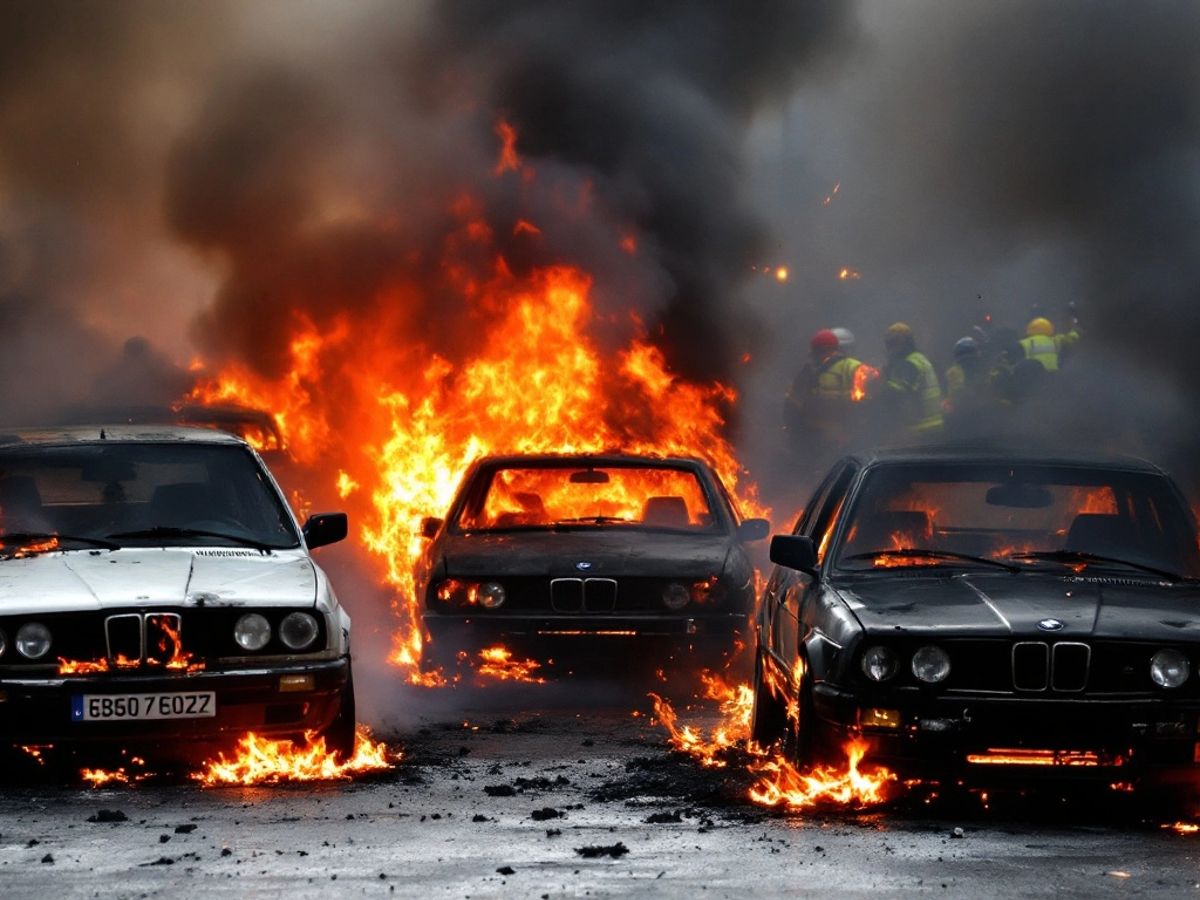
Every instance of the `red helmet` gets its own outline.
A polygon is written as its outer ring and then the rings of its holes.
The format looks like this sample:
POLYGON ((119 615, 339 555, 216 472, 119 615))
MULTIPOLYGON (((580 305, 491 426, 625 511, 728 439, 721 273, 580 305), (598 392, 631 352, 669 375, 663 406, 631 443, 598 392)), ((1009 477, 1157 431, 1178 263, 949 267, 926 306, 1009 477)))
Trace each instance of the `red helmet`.
POLYGON ((837 336, 831 329, 823 329, 816 332, 812 337, 810 343, 811 350, 815 353, 825 353, 839 349, 840 344, 837 336))

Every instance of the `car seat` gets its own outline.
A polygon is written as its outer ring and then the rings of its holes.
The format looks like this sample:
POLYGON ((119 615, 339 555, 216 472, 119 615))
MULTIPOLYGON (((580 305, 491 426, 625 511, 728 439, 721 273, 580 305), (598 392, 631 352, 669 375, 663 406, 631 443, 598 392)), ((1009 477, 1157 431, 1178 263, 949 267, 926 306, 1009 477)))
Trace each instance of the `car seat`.
POLYGON ((686 502, 681 496, 654 496, 646 499, 643 509, 642 516, 643 524, 662 527, 685 528, 690 525, 690 520, 686 502))

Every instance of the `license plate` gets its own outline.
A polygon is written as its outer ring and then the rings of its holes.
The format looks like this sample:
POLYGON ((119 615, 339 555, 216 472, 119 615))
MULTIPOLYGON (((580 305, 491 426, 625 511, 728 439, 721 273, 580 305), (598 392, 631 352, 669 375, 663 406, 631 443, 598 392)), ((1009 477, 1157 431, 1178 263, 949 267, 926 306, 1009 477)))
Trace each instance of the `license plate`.
POLYGON ((216 713, 215 692, 180 692, 118 695, 76 695, 72 696, 71 713, 72 721, 145 721, 154 720, 213 717, 216 713))

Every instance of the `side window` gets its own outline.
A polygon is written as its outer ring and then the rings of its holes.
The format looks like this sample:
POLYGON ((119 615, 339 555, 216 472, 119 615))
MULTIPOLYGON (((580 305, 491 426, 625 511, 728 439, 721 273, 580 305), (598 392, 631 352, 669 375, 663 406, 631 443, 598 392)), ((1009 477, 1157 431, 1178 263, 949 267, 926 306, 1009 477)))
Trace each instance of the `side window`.
POLYGON ((829 474, 816 490, 801 514, 793 533, 798 535, 811 533, 811 526, 814 518, 819 510, 825 505, 830 491, 837 480, 841 470, 836 470, 829 474))
POLYGON ((847 465, 836 477, 814 518, 810 534, 817 546, 818 565, 822 562, 836 526, 848 491, 854 479, 858 473, 858 469, 852 465, 847 465))

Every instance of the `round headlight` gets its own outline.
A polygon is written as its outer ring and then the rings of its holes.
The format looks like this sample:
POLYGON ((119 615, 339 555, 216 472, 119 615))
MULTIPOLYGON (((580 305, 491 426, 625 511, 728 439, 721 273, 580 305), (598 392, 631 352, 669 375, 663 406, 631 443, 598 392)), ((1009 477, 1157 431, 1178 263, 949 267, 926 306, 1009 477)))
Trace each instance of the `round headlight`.
POLYGON ((496 609, 502 606, 506 599, 506 593, 504 588, 501 584, 493 582, 483 584, 479 589, 477 597, 480 605, 486 609, 496 609))
POLYGON ((895 675, 897 668, 897 659, 895 653, 887 647, 879 646, 874 646, 867 649, 863 656, 861 666, 864 673, 872 680, 878 682, 886 681, 895 675))
POLYGON ((1190 664, 1188 658, 1178 650, 1170 649, 1164 649, 1155 653, 1150 660, 1150 675, 1152 680, 1162 688, 1178 688, 1188 680, 1190 673, 1190 664))
POLYGON ((664 589, 662 596, 662 601, 667 608, 671 610, 676 611, 683 609, 690 601, 690 592, 688 587, 679 583, 672 583, 664 589))
POLYGON ((234 639, 239 646, 246 650, 255 651, 260 650, 267 645, 271 637, 271 625, 265 617, 256 613, 251 613, 242 616, 238 619, 234 629, 234 639))
POLYGON ((46 655, 50 648, 52 639, 50 630, 43 624, 35 622, 30 622, 21 626, 16 634, 15 644, 18 651, 21 655, 31 660, 40 658, 46 655))
POLYGON ((303 650, 311 646, 318 636, 319 628, 317 621, 312 615, 306 612, 293 612, 284 617, 279 627, 279 636, 282 642, 289 648, 293 650, 303 650))
POLYGON ((931 645, 926 645, 917 650, 912 659, 911 664, 912 673, 919 681, 930 684, 938 683, 945 680, 949 675, 951 667, 950 660, 947 653, 939 647, 931 645))

